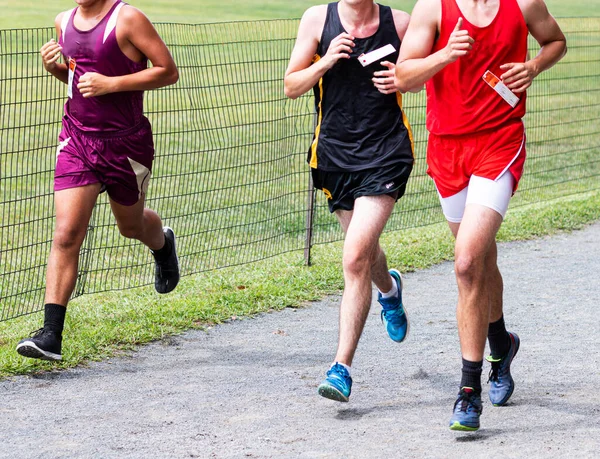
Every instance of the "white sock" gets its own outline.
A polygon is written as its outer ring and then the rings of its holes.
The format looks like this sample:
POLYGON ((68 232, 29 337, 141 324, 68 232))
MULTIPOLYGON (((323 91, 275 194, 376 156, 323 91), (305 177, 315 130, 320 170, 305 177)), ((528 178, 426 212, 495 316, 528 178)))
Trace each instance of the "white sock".
POLYGON ((351 372, 351 367, 347 365, 340 362, 335 362, 330 366, 332 367, 336 364, 338 364, 345 368, 348 372, 349 376, 351 372))
POLYGON ((386 299, 388 298, 397 297, 398 295, 398 287, 396 282, 394 278, 390 276, 392 280, 392 285, 393 285, 392 289, 388 292, 386 293, 380 292, 382 296, 382 298, 386 299))

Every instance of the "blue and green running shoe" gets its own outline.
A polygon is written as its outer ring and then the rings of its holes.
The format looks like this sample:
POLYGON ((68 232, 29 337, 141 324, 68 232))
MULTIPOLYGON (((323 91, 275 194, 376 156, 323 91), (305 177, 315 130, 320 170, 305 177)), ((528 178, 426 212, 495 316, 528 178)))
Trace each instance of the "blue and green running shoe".
POLYGON ((450 430, 461 431, 475 431, 479 429, 480 425, 479 419, 482 412, 482 405, 481 394, 475 392, 471 387, 462 387, 454 406, 454 410, 449 424, 450 430))
POLYGON ((511 375, 510 368, 511 363, 519 349, 520 343, 519 337, 514 332, 509 332, 510 344, 509 350, 505 356, 499 359, 494 359, 491 355, 486 358, 492 365, 489 375, 488 383, 490 383, 489 396, 491 403, 495 406, 501 406, 507 403, 514 390, 514 381, 511 375))
POLYGON ((378 301, 382 307, 381 317, 390 338, 394 341, 399 343, 404 341, 407 338, 409 330, 409 323, 405 308, 402 303, 402 278, 400 272, 392 268, 389 272, 397 286, 398 290, 398 296, 394 298, 382 298, 381 292, 378 295, 378 301))
POLYGON ((319 385, 318 390, 319 395, 329 399, 341 402, 348 402, 351 391, 352 380, 346 368, 345 368, 337 362, 328 370, 326 379, 319 385))

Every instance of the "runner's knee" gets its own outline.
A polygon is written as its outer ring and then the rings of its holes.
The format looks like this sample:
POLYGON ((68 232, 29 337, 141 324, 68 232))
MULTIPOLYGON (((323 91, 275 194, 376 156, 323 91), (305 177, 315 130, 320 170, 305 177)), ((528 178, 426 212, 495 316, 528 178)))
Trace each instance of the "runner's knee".
POLYGON ((53 239, 53 247, 61 251, 79 251, 80 248, 86 233, 86 228, 75 226, 57 223, 53 239))
POLYGON ((143 232, 143 228, 141 223, 119 223, 118 226, 121 235, 127 238, 132 239, 139 239, 143 232))
POLYGON ((374 262, 372 253, 362 250, 352 250, 348 251, 345 251, 343 257, 343 268, 345 273, 353 275, 362 275, 370 270, 370 268, 374 262))
POLYGON ((458 280, 463 284, 470 284, 475 283, 482 279, 485 274, 485 258, 471 254, 467 251, 460 251, 455 254, 455 274, 458 280))

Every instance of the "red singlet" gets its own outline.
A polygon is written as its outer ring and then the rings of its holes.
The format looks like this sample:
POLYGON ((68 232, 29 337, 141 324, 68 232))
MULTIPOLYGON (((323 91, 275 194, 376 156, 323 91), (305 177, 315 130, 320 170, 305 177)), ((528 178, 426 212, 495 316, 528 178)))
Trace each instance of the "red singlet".
POLYGON ((463 17, 463 27, 475 41, 469 54, 448 65, 434 76, 427 84, 427 128, 430 133, 437 135, 457 135, 472 134, 497 128, 511 121, 517 121, 525 115, 525 93, 518 94, 521 100, 514 109, 481 78, 488 69, 499 78, 504 72, 499 66, 508 63, 521 63, 526 61, 528 29, 517 0, 501 0, 497 15, 487 27, 477 27, 466 20, 455 0, 441 0, 441 13, 440 35, 435 44, 432 52, 436 52, 446 46, 459 18, 463 17))

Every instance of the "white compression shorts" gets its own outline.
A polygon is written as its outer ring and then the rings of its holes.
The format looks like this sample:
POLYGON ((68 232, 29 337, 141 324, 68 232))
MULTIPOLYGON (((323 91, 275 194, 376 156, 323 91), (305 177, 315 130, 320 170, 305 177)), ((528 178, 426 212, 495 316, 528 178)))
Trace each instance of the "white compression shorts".
POLYGON ((479 177, 474 175, 470 178, 468 186, 463 189, 459 192, 447 198, 442 198, 438 191, 438 194, 444 215, 448 222, 455 223, 461 223, 466 205, 471 204, 478 204, 492 209, 497 212, 504 218, 511 198, 513 193, 514 179, 511 173, 507 171, 495 180, 479 177))

